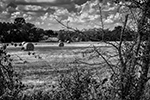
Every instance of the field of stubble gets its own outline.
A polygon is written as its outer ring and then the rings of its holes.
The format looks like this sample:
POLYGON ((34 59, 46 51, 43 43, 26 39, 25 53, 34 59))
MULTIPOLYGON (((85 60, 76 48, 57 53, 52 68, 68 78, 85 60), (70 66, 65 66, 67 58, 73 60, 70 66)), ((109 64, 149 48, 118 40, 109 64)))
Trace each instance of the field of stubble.
POLYGON ((10 45, 7 50, 10 55, 11 53, 11 57, 13 60, 13 65, 16 71, 21 75, 21 79, 23 83, 28 85, 31 88, 47 89, 47 86, 50 86, 55 83, 57 79, 61 74, 65 74, 71 72, 73 67, 77 67, 78 66, 89 69, 93 70, 94 69, 102 69, 100 65, 103 61, 102 58, 94 56, 91 55, 97 54, 93 52, 93 45, 102 49, 100 50, 107 51, 111 52, 110 51, 114 52, 111 47, 105 45, 105 44, 89 42, 86 43, 77 43, 65 44, 65 46, 63 47, 58 47, 58 44, 56 43, 37 43, 37 45, 35 45, 35 50, 30 52, 28 51, 21 51, 21 47, 14 47, 10 45))

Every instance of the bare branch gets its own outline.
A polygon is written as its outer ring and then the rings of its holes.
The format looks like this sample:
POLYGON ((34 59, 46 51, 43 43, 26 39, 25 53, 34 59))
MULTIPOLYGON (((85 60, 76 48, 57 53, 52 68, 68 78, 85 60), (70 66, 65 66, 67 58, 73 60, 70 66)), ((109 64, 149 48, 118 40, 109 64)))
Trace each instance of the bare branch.
MULTIPOLYGON (((121 32, 120 39, 120 41, 118 51, 120 60, 122 67, 124 66, 124 62, 122 54, 122 46, 123 40, 123 36, 125 29, 125 28, 127 24, 128 18, 128 13, 125 17, 125 21, 124 26, 121 32)), ((125 66, 123 69, 124 72, 125 68, 125 66)))
POLYGON ((103 19, 101 6, 99 5, 100 3, 99 1, 98 6, 100 14, 100 20, 102 28, 103 33, 102 36, 102 40, 104 40, 104 35, 105 31, 104 30, 104 26, 103 19))
POLYGON ((83 32, 76 28, 76 29, 69 26, 68 27, 68 22, 66 26, 65 24, 60 21, 62 20, 58 20, 58 19, 54 17, 55 20, 60 24, 66 28, 74 31, 75 32, 81 33, 84 34, 83 32))
MULTIPOLYGON (((116 46, 115 44, 108 41, 105 41, 106 44, 110 44, 112 46, 117 50, 118 50, 117 44, 116 46)), ((117 42, 116 41, 116 43, 117 43, 117 42)))
POLYGON ((102 58, 111 69, 112 70, 115 75, 116 73, 112 66, 104 56, 99 52, 95 46, 93 46, 94 49, 99 56, 102 57, 102 58))

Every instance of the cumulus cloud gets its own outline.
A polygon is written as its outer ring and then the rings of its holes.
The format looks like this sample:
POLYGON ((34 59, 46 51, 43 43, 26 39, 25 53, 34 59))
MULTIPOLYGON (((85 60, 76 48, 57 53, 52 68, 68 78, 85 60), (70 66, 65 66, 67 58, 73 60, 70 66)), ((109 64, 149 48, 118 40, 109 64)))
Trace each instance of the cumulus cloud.
POLYGON ((110 7, 108 6, 107 8, 106 5, 104 9, 103 7, 103 11, 111 11, 116 9, 116 6, 110 7))
POLYGON ((48 13, 45 13, 44 15, 40 17, 43 21, 44 20, 48 18, 48 13))
POLYGON ((106 23, 113 23, 114 21, 110 19, 107 19, 103 21, 106 23))
POLYGON ((5 11, 3 11, 0 15, 0 19, 5 19, 5 20, 9 19, 11 15, 9 15, 11 14, 5 11))
MULTIPOLYGON (((54 17, 62 21, 63 22, 69 22, 69 25, 73 26, 71 27, 76 27, 80 29, 94 27, 100 27, 100 17, 98 5, 98 0, 2 0, 2 3, 0 0, 0 19, 14 19, 17 17, 24 17, 28 23, 29 21, 37 26, 44 28, 49 28, 58 29, 63 27, 59 24, 58 24, 56 20, 54 20, 54 17)), ((117 6, 116 6, 108 0, 103 0, 104 5, 103 6, 102 8, 103 18, 105 26, 109 26, 113 25, 116 21, 116 24, 120 18, 120 14, 118 13, 116 13, 117 6)))
POLYGON ((114 14, 110 14, 104 21, 106 23, 112 23, 116 21, 119 21, 121 17, 122 16, 118 13, 114 14))
POLYGON ((10 17, 12 19, 14 19, 18 17, 23 17, 24 14, 24 18, 28 17, 28 15, 26 14, 21 13, 23 12, 18 11, 13 13, 12 13, 10 17))
POLYGON ((80 9, 80 12, 76 14, 74 14, 74 15, 69 17, 68 19, 70 22, 74 22, 83 23, 88 21, 89 22, 98 18, 99 18, 99 14, 96 12, 98 12, 96 8, 95 10, 97 4, 96 0, 92 0, 94 1, 88 1, 85 3, 77 7, 80 9))
POLYGON ((91 1, 89 0, 71 0, 76 4, 81 5, 87 2, 87 1, 91 1))

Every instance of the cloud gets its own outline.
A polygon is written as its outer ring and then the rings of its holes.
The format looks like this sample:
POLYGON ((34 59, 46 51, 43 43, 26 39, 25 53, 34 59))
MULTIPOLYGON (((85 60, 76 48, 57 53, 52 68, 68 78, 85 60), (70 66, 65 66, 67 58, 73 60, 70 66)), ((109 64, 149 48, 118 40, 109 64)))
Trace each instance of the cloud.
POLYGON ((99 18, 99 14, 97 13, 97 9, 95 9, 97 5, 97 4, 96 0, 94 1, 95 0, 91 1, 88 1, 85 3, 79 6, 76 7, 81 10, 79 11, 81 12, 73 14, 73 16, 69 16, 68 21, 72 22, 83 23, 88 21, 89 22, 98 18, 99 18))
POLYGON ((3 19, 8 20, 10 18, 11 14, 5 11, 3 11, 0 15, 0 19, 3 19))
MULTIPOLYGON (((76 27, 79 29, 96 27, 100 27, 100 14, 98 6, 98 0, 2 0, 3 2, 0 1, 0 19, 3 20, 13 20, 17 17, 24 17, 27 22, 30 22, 34 24, 39 27, 46 29, 51 28, 56 30, 61 29, 62 29, 62 27, 55 19, 54 21, 54 17, 60 20, 65 23, 69 22, 69 25, 76 28, 76 27)), ((114 23, 119 23, 118 21, 120 18, 120 14, 115 12, 117 11, 117 6, 112 3, 108 0, 103 0, 104 4, 102 8, 102 14, 105 26, 106 27, 112 27, 114 23)))
POLYGON ((115 21, 119 21, 121 17, 122 16, 118 13, 114 14, 111 14, 105 19, 104 20, 105 23, 113 23, 115 21))
POLYGON ((88 1, 91 1, 89 0, 72 0, 75 4, 80 5, 84 4, 85 3, 88 1))
POLYGON ((111 23, 115 22, 111 19, 107 19, 103 21, 105 22, 103 23, 111 23))
POLYGON ((42 20, 46 20, 44 19, 48 18, 48 13, 45 13, 45 15, 40 17, 41 19, 42 20))
POLYGON ((75 12, 79 9, 76 8, 76 5, 81 5, 87 2, 87 1, 91 1, 89 0, 16 0, 15 3, 17 5, 31 5, 44 6, 42 7, 47 6, 51 6, 62 7, 66 9, 70 12, 73 12, 71 11, 75 12))
POLYGON ((31 10, 36 11, 42 9, 42 7, 40 6, 31 5, 27 5, 27 7, 26 5, 24 9, 27 10, 31 10))
POLYGON ((18 11, 16 12, 15 12, 11 14, 11 18, 14 19, 17 17, 19 17, 23 15, 24 14, 18 11))
POLYGON ((6 11, 11 14, 11 13, 16 12, 16 8, 11 7, 7 7, 9 8, 6 8, 6 11))
POLYGON ((104 9, 103 7, 103 11, 111 11, 116 9, 116 6, 110 7, 108 6, 107 8, 106 5, 104 9))
POLYGON ((116 13, 115 17, 114 15, 114 20, 120 20, 121 16, 121 14, 120 13, 116 13))
POLYGON ((0 2, 0 12, 1 12, 5 9, 7 5, 3 2, 0 2))

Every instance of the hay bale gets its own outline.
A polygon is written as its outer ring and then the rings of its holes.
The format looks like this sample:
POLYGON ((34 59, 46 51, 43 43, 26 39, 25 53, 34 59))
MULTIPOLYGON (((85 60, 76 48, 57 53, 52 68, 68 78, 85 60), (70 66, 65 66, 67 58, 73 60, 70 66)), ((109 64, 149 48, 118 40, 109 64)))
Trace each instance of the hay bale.
POLYGON ((31 43, 26 43, 23 45, 24 51, 34 51, 34 45, 31 43))
POLYGON ((60 42, 59 45, 59 47, 64 47, 64 43, 62 42, 60 42))

